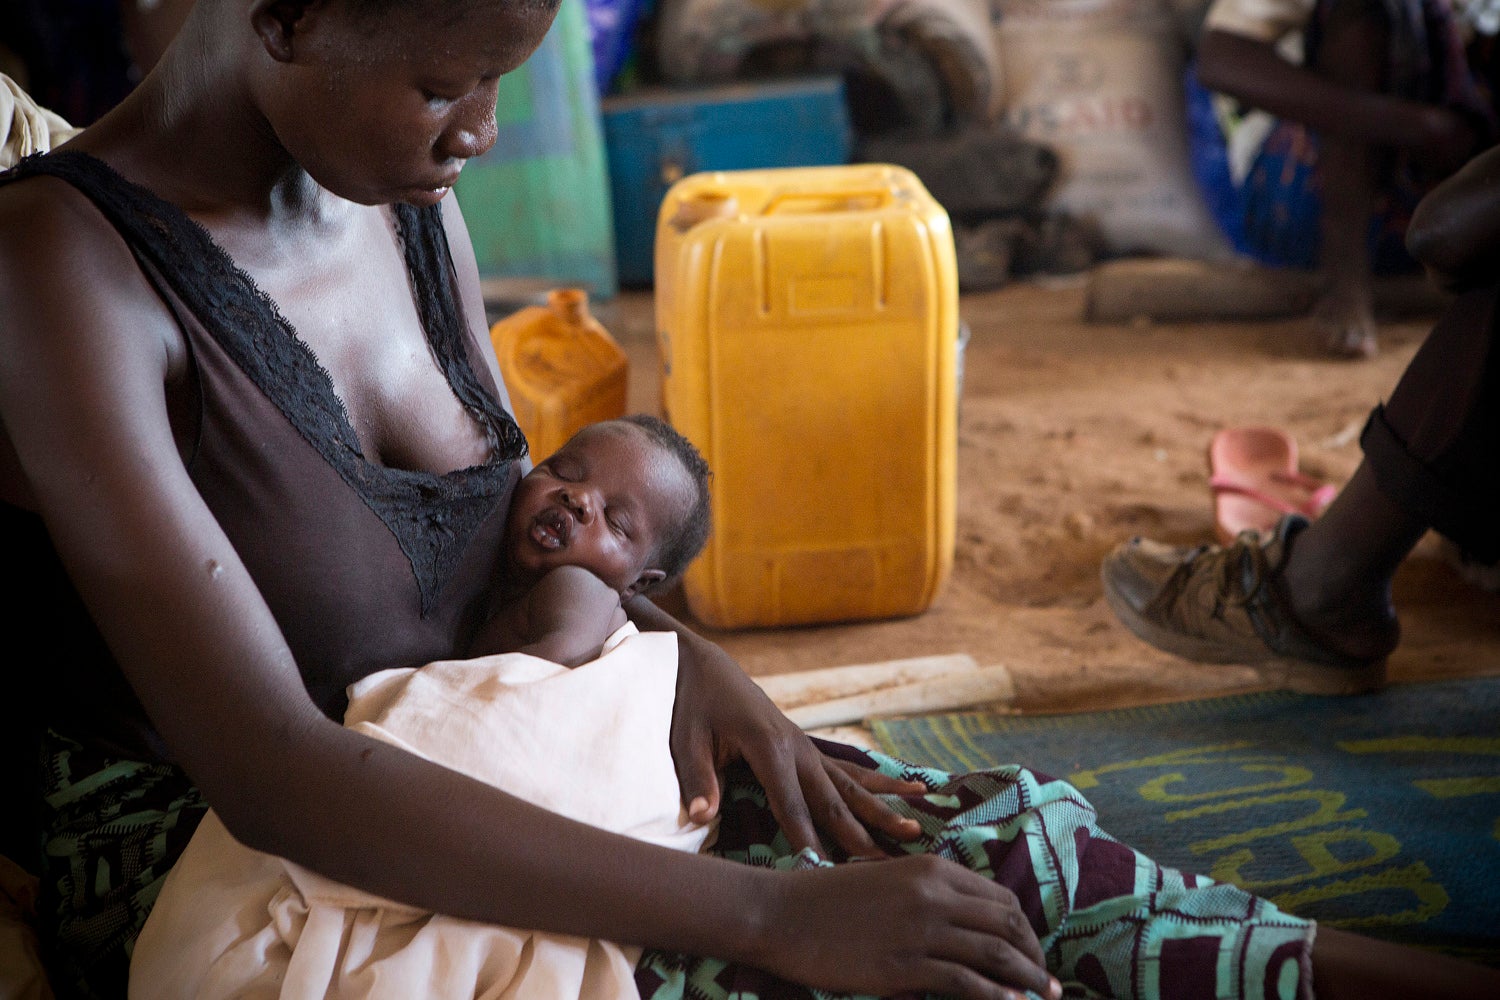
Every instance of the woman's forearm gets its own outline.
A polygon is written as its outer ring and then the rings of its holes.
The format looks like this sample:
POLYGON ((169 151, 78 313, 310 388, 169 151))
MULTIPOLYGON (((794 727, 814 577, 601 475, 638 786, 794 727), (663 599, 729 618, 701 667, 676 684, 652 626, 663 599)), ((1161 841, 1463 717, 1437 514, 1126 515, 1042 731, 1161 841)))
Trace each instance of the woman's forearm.
POLYGON ((410 905, 467 919, 752 961, 762 957, 758 945, 775 875, 706 856, 685 854, 610 833, 558 816, 472 779, 330 722, 289 743, 254 780, 218 808, 230 831, 251 847, 284 857, 338 881, 410 905))

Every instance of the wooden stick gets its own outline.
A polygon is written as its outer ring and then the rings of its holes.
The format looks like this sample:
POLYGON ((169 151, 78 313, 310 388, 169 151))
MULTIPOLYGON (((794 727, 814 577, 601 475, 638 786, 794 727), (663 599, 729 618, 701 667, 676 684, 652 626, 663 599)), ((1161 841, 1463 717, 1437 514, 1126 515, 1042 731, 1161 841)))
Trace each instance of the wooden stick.
POLYGON ((1161 321, 1253 319, 1299 315, 1308 312, 1320 288, 1319 278, 1312 273, 1266 267, 1243 261, 1215 262, 1168 258, 1114 260, 1096 266, 1090 274, 1085 317, 1094 322, 1124 322, 1140 317, 1161 321))
POLYGON ((955 673, 976 671, 979 666, 972 656, 965 654, 947 654, 835 667, 752 678, 783 711, 812 703, 834 700, 881 688, 916 683, 927 679, 955 673))
POLYGON ((1015 697, 1015 686, 1007 668, 998 665, 926 678, 917 682, 881 688, 830 700, 801 705, 786 711, 787 716, 803 730, 857 723, 872 717, 941 711, 984 704, 1010 703, 1015 697))
MULTIPOLYGON (((1247 260, 1205 261, 1176 258, 1136 258, 1104 262, 1091 269, 1085 311, 1087 320, 1098 322, 1126 322, 1141 318, 1165 322, 1262 319, 1306 315, 1323 289, 1323 279, 1313 272, 1264 266, 1247 260)), ((1376 284, 1373 301, 1378 314, 1393 317, 1435 316, 1453 297, 1435 287, 1423 274, 1389 276, 1376 284)))
POLYGON ((829 727, 821 727, 806 731, 809 735, 844 744, 864 750, 880 750, 880 746, 873 733, 868 727, 853 725, 841 725, 829 727))

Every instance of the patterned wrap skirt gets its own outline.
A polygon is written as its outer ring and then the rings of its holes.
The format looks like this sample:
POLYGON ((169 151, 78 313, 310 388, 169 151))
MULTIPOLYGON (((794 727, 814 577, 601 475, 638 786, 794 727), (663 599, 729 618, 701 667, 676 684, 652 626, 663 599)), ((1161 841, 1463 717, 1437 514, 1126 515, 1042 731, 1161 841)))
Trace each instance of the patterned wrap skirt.
POLYGON ((126 995, 130 952, 172 865, 181 854, 208 807, 182 770, 169 764, 141 762, 113 757, 48 729, 41 750, 44 837, 38 919, 50 978, 59 1000, 118 1000, 126 995))
MULTIPOLYGON (((824 751, 878 769, 882 774, 926 783, 928 794, 885 797, 899 813, 917 820, 923 832, 917 841, 886 847, 912 853, 935 853, 965 866, 1014 890, 1043 948, 1049 970, 1065 985, 1065 997, 1128 1000, 1212 1000, 1310 997, 1313 923, 1290 915, 1239 888, 1161 866, 1102 832, 1089 802, 1071 785, 1017 766, 960 775, 916 766, 883 755, 824 744, 824 751)), ((648 950, 637 967, 637 985, 644 1000, 832 1000, 839 995, 786 982, 760 970, 711 959, 648 950)), ((720 832, 711 852, 742 863, 792 870, 833 864, 811 851, 791 852, 757 781, 741 766, 726 775, 720 832)))

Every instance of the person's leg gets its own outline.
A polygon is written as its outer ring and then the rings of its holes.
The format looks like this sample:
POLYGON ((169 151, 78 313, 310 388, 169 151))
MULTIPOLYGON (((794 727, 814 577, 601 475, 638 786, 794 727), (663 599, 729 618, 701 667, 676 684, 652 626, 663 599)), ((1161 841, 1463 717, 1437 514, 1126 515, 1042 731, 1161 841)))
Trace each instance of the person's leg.
POLYGON ((1367 1000, 1374 997, 1439 997, 1445 1000, 1486 1000, 1500 995, 1500 971, 1424 950, 1372 939, 1319 925, 1312 953, 1314 991, 1317 1000, 1367 1000))
MULTIPOLYGON (((1371 356, 1376 352, 1376 329, 1373 311, 1372 268, 1369 244, 1370 222, 1376 194, 1377 151, 1365 143, 1329 134, 1320 137, 1319 158, 1322 197, 1320 267, 1328 284, 1312 315, 1330 353, 1351 357, 1371 356)), ((1384 89, 1390 36, 1382 6, 1362 0, 1335 0, 1326 16, 1319 45, 1311 60, 1311 69, 1337 84, 1368 91, 1384 89)))
POLYGON ((1382 680, 1378 665, 1399 640, 1389 589, 1396 569, 1428 528, 1435 528, 1480 559, 1500 558, 1500 526, 1494 517, 1500 498, 1500 359, 1494 347, 1500 320, 1500 285, 1469 292, 1455 301, 1420 348, 1385 406, 1375 410, 1362 440, 1367 458, 1334 502, 1313 525, 1289 517, 1269 539, 1246 534, 1229 547, 1181 548, 1135 539, 1112 551, 1100 571, 1105 592, 1119 619, 1142 639, 1197 662, 1281 664, 1277 681, 1305 690, 1334 692, 1366 689, 1382 680))
POLYGON ((1390 608, 1390 581, 1397 567, 1429 527, 1435 527, 1470 549, 1494 556, 1496 529, 1490 524, 1497 496, 1495 458, 1500 442, 1500 406, 1495 348, 1497 289, 1481 289, 1461 297, 1433 330, 1404 373, 1387 403, 1373 416, 1365 437, 1366 459, 1320 520, 1303 532, 1286 563, 1281 581, 1294 614, 1313 632, 1361 641, 1369 624, 1390 608))
POLYGON ((1353 658, 1373 660, 1388 655, 1399 638, 1390 588, 1396 570, 1429 526, 1381 493, 1369 464, 1364 462, 1321 517, 1300 534, 1283 567, 1278 584, 1295 619, 1320 643, 1353 658))

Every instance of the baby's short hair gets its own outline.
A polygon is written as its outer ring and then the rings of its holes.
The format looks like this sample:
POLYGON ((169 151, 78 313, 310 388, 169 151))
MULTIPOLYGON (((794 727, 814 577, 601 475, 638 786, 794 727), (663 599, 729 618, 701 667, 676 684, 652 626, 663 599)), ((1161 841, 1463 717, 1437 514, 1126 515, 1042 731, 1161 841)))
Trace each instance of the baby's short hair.
POLYGON ((711 471, 701 452, 683 435, 663 420, 647 414, 632 414, 619 419, 640 429, 654 443, 671 453, 686 471, 694 487, 694 497, 687 514, 674 530, 661 540, 657 552, 657 566, 666 576, 646 592, 659 590, 679 577, 704 547, 711 529, 710 479, 711 471))

